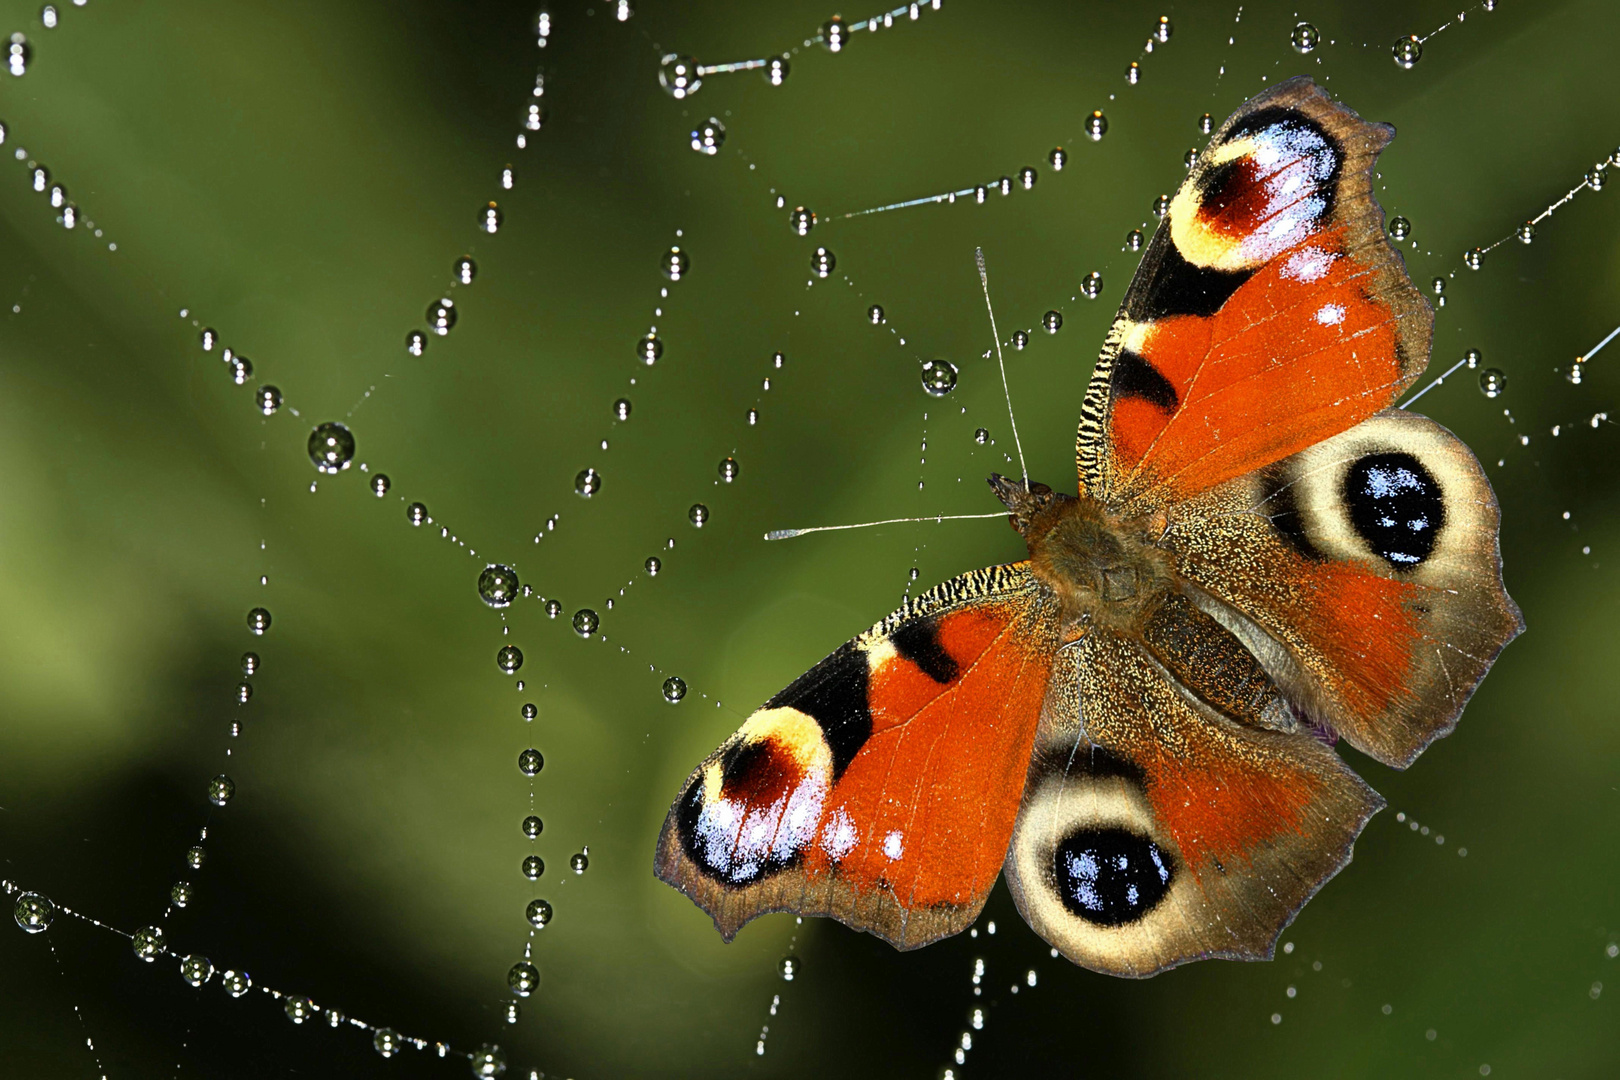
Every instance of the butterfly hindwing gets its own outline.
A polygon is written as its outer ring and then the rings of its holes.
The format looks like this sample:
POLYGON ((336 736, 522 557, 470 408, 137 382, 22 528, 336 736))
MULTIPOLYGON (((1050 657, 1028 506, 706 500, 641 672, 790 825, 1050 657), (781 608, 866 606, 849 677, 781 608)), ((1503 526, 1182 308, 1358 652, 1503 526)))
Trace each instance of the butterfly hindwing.
POLYGON ((1470 450, 1448 430, 1424 416, 1390 409, 1333 438, 1171 509, 1167 544, 1175 553, 1177 573, 1203 593, 1209 610, 1234 628, 1307 715, 1341 732, 1355 747, 1387 764, 1404 768, 1433 740, 1451 731, 1463 707, 1501 649, 1524 628, 1518 610, 1504 589, 1498 543, 1499 511, 1488 480, 1470 450))
POLYGON ((1025 921, 1071 961, 1102 973, 1139 977, 1202 958, 1267 959, 1278 935, 1315 891, 1349 861, 1352 841, 1384 802, 1311 733, 1233 720, 1174 679, 1141 643, 1099 629, 1062 649, 1042 719, 1006 866, 1008 884, 1025 921))
POLYGON ((1116 510, 1144 514, 1254 470, 1348 428, 1392 402, 1427 366, 1433 311, 1407 277, 1401 259, 1383 235, 1383 213, 1373 198, 1371 182, 1376 155, 1394 135, 1389 126, 1365 122, 1305 78, 1294 78, 1247 102, 1216 133, 1197 159, 1153 236, 1103 349, 1083 405, 1077 449, 1082 488, 1116 510))
POLYGON ((1057 642, 1055 614, 1022 563, 961 576, 926 592, 829 656, 758 710, 690 776, 666 819, 658 846, 655 871, 709 913, 727 941, 751 918, 774 910, 830 916, 906 949, 961 931, 981 909, 1004 858, 1057 642))

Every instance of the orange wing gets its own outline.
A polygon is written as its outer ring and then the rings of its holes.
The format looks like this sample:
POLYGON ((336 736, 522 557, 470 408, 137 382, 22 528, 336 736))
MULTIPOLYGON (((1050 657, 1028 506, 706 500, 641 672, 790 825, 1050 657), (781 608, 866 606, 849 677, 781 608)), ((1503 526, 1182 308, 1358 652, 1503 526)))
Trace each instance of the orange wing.
POLYGON ((1427 365, 1433 313, 1383 234, 1383 213, 1372 197, 1371 176, 1377 154, 1393 136, 1392 127, 1365 122, 1303 77, 1289 80, 1245 104, 1224 124, 1201 154, 1154 235, 1104 346, 1082 409, 1076 453, 1083 489, 1120 513, 1148 513, 1259 468, 1344 430, 1391 404, 1427 365))
POLYGON ((920 596, 832 654, 750 716, 740 729, 693 772, 667 816, 659 841, 654 871, 708 912, 727 941, 750 919, 773 910, 829 916, 909 950, 962 930, 981 910, 1005 857, 1056 645, 1056 614, 1022 563, 955 578, 920 596))

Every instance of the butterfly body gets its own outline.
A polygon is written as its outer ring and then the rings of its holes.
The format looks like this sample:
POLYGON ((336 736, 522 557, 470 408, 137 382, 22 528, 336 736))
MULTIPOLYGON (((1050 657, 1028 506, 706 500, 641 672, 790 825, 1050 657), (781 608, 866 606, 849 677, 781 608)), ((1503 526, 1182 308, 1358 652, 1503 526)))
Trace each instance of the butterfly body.
POLYGON ((1389 407, 1426 365, 1432 314, 1385 238, 1369 177, 1393 129, 1365 122, 1304 79, 1289 80, 1243 105, 1210 140, 1156 232, 1105 344, 1080 411, 1077 495, 998 476, 989 481, 1028 547, 1028 559, 956 577, 906 602, 771 699, 689 777, 663 825, 654 870, 710 913, 724 938, 768 910, 826 915, 910 949, 965 929, 1002 873, 1025 921, 1073 962, 1114 975, 1144 976, 1199 958, 1264 959, 1299 908, 1350 859, 1352 841, 1383 802, 1330 748, 1338 739, 1399 768, 1454 726, 1470 694, 1523 622, 1501 583, 1496 498, 1472 453, 1432 420, 1389 407))

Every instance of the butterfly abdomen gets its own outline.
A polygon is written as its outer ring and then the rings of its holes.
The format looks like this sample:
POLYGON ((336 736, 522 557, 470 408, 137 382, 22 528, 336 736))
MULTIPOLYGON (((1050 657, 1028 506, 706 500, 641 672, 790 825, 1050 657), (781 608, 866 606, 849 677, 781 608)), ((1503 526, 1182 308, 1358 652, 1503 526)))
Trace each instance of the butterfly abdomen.
POLYGON ((1084 495, 1053 501, 1032 517, 1024 531, 1031 555, 1031 570, 1036 579, 1054 593, 1062 606, 1062 620, 1066 630, 1083 632, 1084 626, 1099 625, 1140 638, 1150 617, 1174 588, 1169 554, 1153 543, 1162 530, 1150 519, 1122 519, 1108 513, 1101 503, 1084 495))

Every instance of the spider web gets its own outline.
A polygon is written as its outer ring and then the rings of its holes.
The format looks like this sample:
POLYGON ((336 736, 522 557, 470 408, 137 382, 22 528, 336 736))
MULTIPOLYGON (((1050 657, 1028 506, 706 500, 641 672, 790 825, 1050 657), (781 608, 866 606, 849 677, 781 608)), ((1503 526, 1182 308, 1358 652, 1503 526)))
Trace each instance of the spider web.
POLYGON ((480 1044, 501 1044, 512 1076, 1048 1073, 1285 1075, 1324 1057, 1387 1073, 1577 1073, 1620 1052, 1606 994, 1616 949, 1613 701, 1614 352, 1592 352, 1619 319, 1616 196, 1585 178, 1620 145, 1606 52, 1620 26, 1605 4, 1345 7, 946 4, 845 17, 841 50, 826 49, 828 11, 808 6, 554 4, 541 37, 531 5, 233 9, 62 2, 56 15, 10 4, 4 24, 26 35, 27 74, 0 76, 3 362, 0 708, 0 877, 59 906, 46 934, 0 933, 6 1060, 43 1076, 463 1075, 480 1044), (1443 281, 1430 374, 1455 371, 1416 406, 1461 435, 1486 463, 1503 505, 1507 580, 1533 631, 1506 653, 1457 732, 1403 775, 1346 754, 1392 804, 1364 833, 1356 862, 1302 913, 1272 965, 1200 964, 1142 984, 1102 979, 1053 959, 999 891, 970 933, 908 955, 820 920, 762 919, 725 947, 699 912, 649 874, 652 839, 680 780, 750 709, 911 590, 1020 553, 997 522, 906 525, 763 544, 767 529, 996 509, 981 479, 1017 461, 972 252, 983 247, 1031 476, 1072 491, 1072 434, 1089 368, 1138 255, 1129 247, 1214 121, 1269 84, 1301 72, 1401 134, 1381 160, 1378 193, 1420 288, 1443 281), (305 442, 328 421, 353 432, 350 468, 317 474, 305 442), (496 610, 476 590, 487 563, 509 565, 529 591, 496 610), (660 59, 694 55, 703 85, 680 99, 659 89, 660 59), (446 297, 457 322, 414 357, 404 345, 446 297), (167 951, 143 964, 125 935, 157 924, 167 951), (506 983, 528 949, 541 986, 519 1001, 506 983), (921 362, 958 369, 949 395, 923 393, 921 362), (183 955, 207 956, 216 973, 195 989, 176 970, 183 955), (1392 44, 1416 33, 1424 55, 1408 70, 1392 62, 1392 44), (386 1061, 372 1046, 381 1028, 412 1040, 386 1061), (227 968, 254 978, 240 1000, 220 989, 227 968), (216 774, 235 785, 224 807, 205 798, 216 774), (1320 34, 1309 53, 1289 43, 1302 20, 1320 34), (748 61, 788 60, 779 87, 748 61), (536 898, 555 912, 542 930, 524 918, 536 898), (303 1024, 288 1021, 287 995, 311 999, 303 1024), (285 395, 274 416, 256 407, 266 385, 285 395), (817 224, 796 236, 789 212, 802 205, 817 224), (505 645, 523 651, 512 675, 495 663, 505 645), (238 385, 222 350, 253 363, 238 385))

